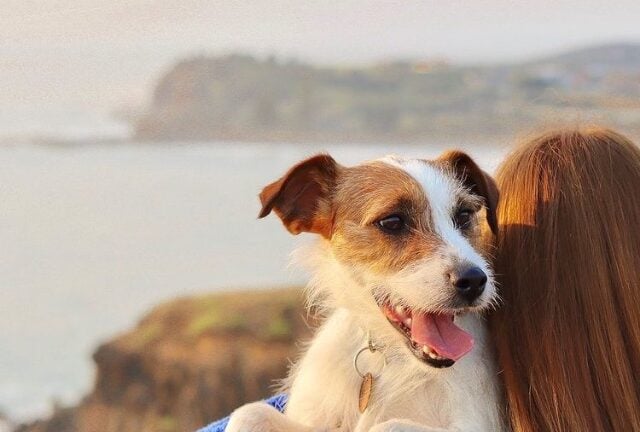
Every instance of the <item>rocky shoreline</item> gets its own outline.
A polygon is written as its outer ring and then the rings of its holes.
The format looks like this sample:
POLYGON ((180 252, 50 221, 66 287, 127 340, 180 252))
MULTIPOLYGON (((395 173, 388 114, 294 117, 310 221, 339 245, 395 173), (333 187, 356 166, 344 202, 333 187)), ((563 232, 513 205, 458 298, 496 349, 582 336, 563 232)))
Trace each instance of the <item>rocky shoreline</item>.
POLYGON ((211 295, 180 299, 156 307, 140 321, 137 327, 100 346, 92 356, 96 365, 96 379, 93 389, 77 406, 58 409, 50 418, 19 426, 15 432, 164 432, 192 431, 228 413, 234 408, 245 402, 262 398, 274 392, 277 381, 285 376, 290 362, 298 353, 297 341, 308 336, 317 319, 304 312, 301 290, 288 288, 211 295))

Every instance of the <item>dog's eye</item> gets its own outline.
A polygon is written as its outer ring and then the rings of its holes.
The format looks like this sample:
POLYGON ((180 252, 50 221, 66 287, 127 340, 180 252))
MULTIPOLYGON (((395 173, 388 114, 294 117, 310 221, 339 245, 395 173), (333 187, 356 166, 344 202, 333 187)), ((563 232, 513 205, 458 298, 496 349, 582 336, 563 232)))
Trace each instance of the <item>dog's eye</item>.
POLYGON ((405 225, 403 218, 399 215, 391 215, 383 218, 375 222, 375 225, 379 228, 384 232, 392 234, 396 234, 400 232, 404 229, 405 225))
POLYGON ((473 220, 474 212, 469 209, 461 209, 456 212, 453 220, 456 227, 463 230, 469 228, 473 220))

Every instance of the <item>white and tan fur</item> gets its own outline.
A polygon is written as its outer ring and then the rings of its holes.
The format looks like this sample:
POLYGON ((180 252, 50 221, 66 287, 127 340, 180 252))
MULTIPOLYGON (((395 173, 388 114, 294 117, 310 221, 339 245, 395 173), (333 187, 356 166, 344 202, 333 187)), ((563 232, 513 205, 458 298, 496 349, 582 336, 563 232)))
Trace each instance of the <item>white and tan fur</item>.
POLYGON ((435 161, 411 160, 390 157, 349 168, 338 165, 330 156, 320 155, 297 164, 280 180, 266 187, 261 195, 264 217, 273 209, 292 233, 311 232, 320 235, 317 244, 298 252, 298 258, 314 272, 308 289, 309 305, 320 308, 328 315, 301 359, 293 368, 287 380, 289 397, 284 415, 262 402, 245 405, 233 412, 227 432, 309 431, 416 431, 498 431, 502 429, 496 372, 484 324, 478 312, 496 303, 496 295, 490 267, 483 256, 480 239, 486 219, 494 232, 497 194, 493 181, 463 152, 449 152, 435 161), (386 319, 379 305, 380 299, 425 312, 456 311, 455 324, 473 335, 475 344, 471 352, 447 368, 435 368, 418 359, 410 350, 403 335, 386 319), (472 263, 489 275, 485 289, 473 304, 461 305, 448 278, 451 270, 461 262, 472 263), (372 354, 367 351, 359 360, 360 367, 376 375, 369 407, 362 414, 358 408, 359 390, 362 380, 353 366, 354 355, 369 343, 369 339, 383 350, 372 354), (381 232, 375 222, 386 215, 403 211, 412 222, 402 237, 381 232), (464 233, 454 225, 453 216, 459 206, 472 206, 475 214, 464 233), (380 355, 387 364, 382 368, 380 355))

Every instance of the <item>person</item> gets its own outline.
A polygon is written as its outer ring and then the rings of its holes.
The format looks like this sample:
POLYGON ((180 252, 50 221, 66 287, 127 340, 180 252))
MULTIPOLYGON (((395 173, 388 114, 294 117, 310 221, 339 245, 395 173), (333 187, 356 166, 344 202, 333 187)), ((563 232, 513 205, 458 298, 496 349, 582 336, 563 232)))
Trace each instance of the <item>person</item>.
MULTIPOLYGON (((230 417, 225 417, 214 422, 208 425, 203 427, 195 432, 224 432, 229 422, 230 417)), ((278 411, 283 412, 288 398, 286 394, 279 394, 266 400, 265 402, 278 410, 278 411)))
POLYGON ((499 230, 495 252, 495 267, 503 302, 488 319, 503 381, 507 411, 505 415, 514 432, 545 431, 640 431, 640 150, 627 138, 611 130, 599 127, 567 129, 543 134, 518 147, 499 167, 496 178, 502 196, 498 210, 499 230))

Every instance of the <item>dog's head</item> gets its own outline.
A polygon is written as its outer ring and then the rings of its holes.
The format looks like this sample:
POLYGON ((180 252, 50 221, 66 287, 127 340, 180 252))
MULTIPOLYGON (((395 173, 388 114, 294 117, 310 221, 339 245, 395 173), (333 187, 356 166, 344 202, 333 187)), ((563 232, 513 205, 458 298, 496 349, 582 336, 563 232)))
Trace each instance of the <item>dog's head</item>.
MULTIPOLYGON (((291 233, 309 232, 317 234, 327 240, 332 255, 358 284, 362 291, 351 296, 352 303, 367 302, 368 311, 392 323, 383 327, 398 340, 405 341, 408 348, 418 359, 434 367, 447 367, 470 351, 474 338, 455 324, 456 315, 484 308, 494 300, 495 290, 491 269, 481 252, 481 234, 484 222, 495 235, 497 228, 496 211, 498 192, 493 180, 475 164, 469 156, 459 151, 451 151, 432 161, 389 157, 352 167, 341 166, 329 155, 317 155, 294 166, 279 180, 265 187, 259 196, 263 206, 259 217, 267 216, 273 209, 291 233)), ((363 304, 354 305, 362 310, 363 304)))

